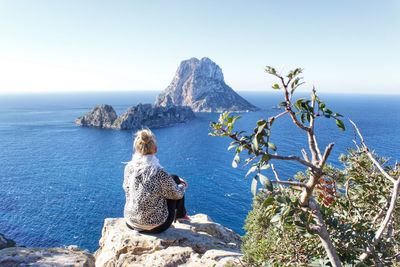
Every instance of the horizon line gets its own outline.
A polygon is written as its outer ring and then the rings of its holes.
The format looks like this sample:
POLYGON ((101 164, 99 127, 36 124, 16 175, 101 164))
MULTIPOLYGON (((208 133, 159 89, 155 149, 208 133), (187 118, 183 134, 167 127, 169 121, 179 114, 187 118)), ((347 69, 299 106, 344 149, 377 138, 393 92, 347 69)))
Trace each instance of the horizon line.
MULTIPOLYGON (((133 93, 138 92, 142 93, 146 92, 151 93, 161 92, 164 90, 147 89, 133 89, 127 90, 121 89, 117 90, 113 90, 98 90, 70 91, 30 91, 4 92, 0 91, 0 95, 9 95, 13 96, 22 95, 35 95, 46 94, 50 95, 67 94, 97 94, 120 93, 133 93)), ((382 92, 370 91, 364 92, 358 91, 354 92, 344 91, 334 91, 336 92, 320 90, 318 93, 323 94, 346 95, 396 95, 394 96, 400 95, 400 92, 382 92)), ((234 90, 235 92, 242 93, 261 93, 274 94, 279 93, 275 90, 263 89, 257 89, 245 90, 234 90)), ((309 93, 305 90, 300 90, 296 93, 301 94, 309 93)))

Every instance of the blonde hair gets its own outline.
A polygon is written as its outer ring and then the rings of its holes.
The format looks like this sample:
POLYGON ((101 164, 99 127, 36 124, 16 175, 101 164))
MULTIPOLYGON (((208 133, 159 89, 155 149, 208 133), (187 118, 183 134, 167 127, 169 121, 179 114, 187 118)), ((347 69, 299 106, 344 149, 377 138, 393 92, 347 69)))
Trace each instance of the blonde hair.
POLYGON ((156 151, 156 140, 155 136, 151 131, 150 129, 144 129, 137 131, 135 135, 134 146, 135 152, 143 155, 154 154, 156 151))

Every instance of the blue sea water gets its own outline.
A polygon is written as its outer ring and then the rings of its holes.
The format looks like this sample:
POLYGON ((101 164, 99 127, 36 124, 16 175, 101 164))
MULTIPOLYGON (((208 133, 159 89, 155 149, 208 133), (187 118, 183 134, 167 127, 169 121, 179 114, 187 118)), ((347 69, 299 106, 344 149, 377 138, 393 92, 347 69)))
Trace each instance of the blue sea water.
MULTIPOLYGON (((19 245, 45 247, 75 244, 93 251, 97 248, 104 219, 110 217, 122 217, 125 198, 122 188, 124 162, 131 160, 133 131, 104 130, 76 127, 73 122, 75 118, 85 113, 95 104, 104 103, 112 104, 120 114, 128 107, 140 103, 153 102, 157 92, 115 92, 113 93, 17 95, 0 95, 0 232, 17 241, 19 245)), ((220 114, 201 113, 191 122, 154 130, 158 140, 160 161, 166 170, 184 177, 190 186, 186 194, 188 213, 207 213, 212 219, 243 234, 243 222, 251 206, 250 180, 244 178, 247 169, 241 168, 235 169, 231 168, 232 152, 227 150, 229 139, 208 136, 210 122, 216 120, 220 114)), ((334 111, 354 120, 362 131, 368 145, 381 155, 400 160, 400 96, 354 95, 321 95, 334 111)), ((337 157, 349 147, 353 147, 354 132, 347 122, 348 131, 339 132, 333 120, 321 119, 317 127, 318 141, 322 147, 332 141, 336 144, 329 162, 338 165, 337 157)), ((299 149, 305 146, 306 137, 285 118, 274 123, 272 140, 278 147, 279 154, 299 154, 299 149)), ((264 110, 259 112, 245 113, 237 124, 238 128, 252 130, 257 120, 278 113, 272 107, 281 101, 278 94, 243 92, 243 96, 264 110)), ((300 168, 296 163, 278 163, 276 165, 281 177, 290 177, 300 168)))

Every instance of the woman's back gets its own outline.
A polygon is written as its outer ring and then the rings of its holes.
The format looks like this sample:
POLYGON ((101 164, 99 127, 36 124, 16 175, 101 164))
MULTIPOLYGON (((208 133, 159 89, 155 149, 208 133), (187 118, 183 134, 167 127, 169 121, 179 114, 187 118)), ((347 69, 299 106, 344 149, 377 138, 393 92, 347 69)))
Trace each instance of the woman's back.
POLYGON ((144 231, 161 232, 165 230, 169 227, 176 216, 181 218, 187 215, 184 206, 184 192, 187 185, 183 180, 176 176, 173 177, 164 171, 155 155, 157 151, 156 139, 152 132, 148 129, 137 131, 134 143, 134 152, 132 160, 125 166, 123 187, 126 195, 126 203, 124 209, 124 216, 129 227, 135 229, 144 231), (177 215, 176 209, 179 211, 177 215))
POLYGON ((140 227, 145 226, 149 228, 162 224, 168 217, 167 199, 181 199, 184 194, 184 189, 178 186, 175 182, 164 170, 160 168, 150 174, 151 170, 148 169, 139 174, 134 164, 129 164, 125 167, 124 178, 124 188, 126 196, 126 202, 124 210, 124 216, 132 226, 140 227))

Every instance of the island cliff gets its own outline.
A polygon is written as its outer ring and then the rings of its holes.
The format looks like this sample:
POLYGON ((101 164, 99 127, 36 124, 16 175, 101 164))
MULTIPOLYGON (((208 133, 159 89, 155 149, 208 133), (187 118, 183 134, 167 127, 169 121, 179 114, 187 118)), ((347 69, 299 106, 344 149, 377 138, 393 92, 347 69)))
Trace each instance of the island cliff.
POLYGON ((235 111, 255 111, 259 109, 244 99, 225 83, 223 74, 221 68, 210 59, 205 57, 200 60, 196 58, 192 58, 181 62, 171 83, 156 99, 155 105, 166 107, 170 105, 185 106, 191 107, 196 112, 212 112, 235 111))
POLYGON ((156 99, 154 106, 150 104, 141 104, 131 107, 119 117, 111 105, 99 105, 94 107, 91 111, 75 120, 75 123, 80 126, 125 130, 132 129, 138 129, 144 127, 163 127, 178 123, 185 122, 195 117, 193 111, 198 112, 216 112, 233 111, 238 112, 259 110, 259 108, 253 105, 243 98, 225 83, 223 74, 221 68, 207 57, 200 59, 192 58, 188 60, 182 61, 171 83, 156 99))
POLYGON ((100 105, 96 106, 89 112, 83 116, 76 119, 75 123, 80 126, 93 127, 124 130, 137 129, 144 127, 153 127, 155 128, 168 126, 177 123, 182 123, 194 118, 195 116, 192 110, 188 107, 179 107, 175 106, 161 107, 155 107, 150 104, 139 104, 136 106, 130 107, 126 112, 118 116, 112 106, 108 105, 100 105))
MULTIPOLYGON (((0 249, 0 266, 55 266, 98 267, 124 266, 141 267, 160 267, 164 266, 173 267, 181 266, 190 267, 200 266, 204 267, 211 266, 224 266, 228 264, 235 266, 239 265, 242 255, 240 251, 241 237, 231 230, 213 221, 205 214, 191 215, 191 221, 181 223, 177 222, 162 234, 141 234, 128 228, 123 218, 110 218, 105 220, 101 238, 99 242, 99 248, 93 255, 86 251, 73 246, 62 248, 39 248, 9 247, 0 249)), ((0 244, 16 245, 11 241, 0 235, 0 244)))

